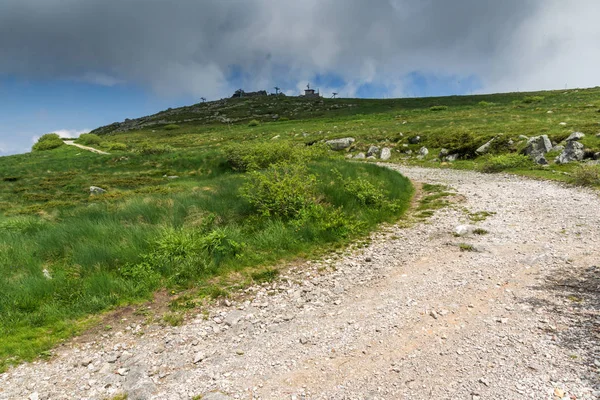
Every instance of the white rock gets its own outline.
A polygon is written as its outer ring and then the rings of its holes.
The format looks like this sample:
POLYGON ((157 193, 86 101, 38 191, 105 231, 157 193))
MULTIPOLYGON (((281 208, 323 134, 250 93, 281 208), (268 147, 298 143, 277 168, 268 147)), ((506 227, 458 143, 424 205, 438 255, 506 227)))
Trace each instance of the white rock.
POLYGON ((454 233, 457 235, 462 236, 473 233, 473 232, 476 228, 475 226, 469 225, 460 225, 455 228, 454 233))

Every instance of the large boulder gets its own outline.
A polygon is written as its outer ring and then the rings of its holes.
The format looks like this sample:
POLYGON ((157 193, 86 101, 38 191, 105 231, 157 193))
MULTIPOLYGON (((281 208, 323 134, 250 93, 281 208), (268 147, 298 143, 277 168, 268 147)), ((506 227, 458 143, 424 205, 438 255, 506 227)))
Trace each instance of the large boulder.
POLYGON ((524 151, 532 160, 536 161, 550 151, 553 147, 551 142, 547 135, 542 135, 540 136, 532 137, 528 140, 527 145, 524 151))
POLYGON ((492 139, 483 145, 481 146, 476 150, 476 154, 481 155, 488 153, 491 148, 491 146, 495 140, 495 138, 492 139))
POLYGON ((367 152, 367 157, 374 156, 378 156, 380 151, 379 147, 375 146, 370 146, 367 152))
POLYGON ((579 142, 575 140, 570 140, 572 141, 568 141, 566 146, 562 153, 555 159, 556 163, 561 164, 565 164, 574 161, 582 161, 584 157, 585 153, 584 149, 584 145, 579 142))
POLYGON ((387 147, 384 147, 381 152, 380 159, 383 160, 387 160, 391 158, 391 149, 387 147))
POLYGON ((578 141, 584 138, 585 136, 586 135, 580 132, 573 132, 566 140, 567 142, 572 141, 578 141))
POLYGON ((355 139, 350 137, 346 137, 348 138, 343 138, 330 140, 326 141, 326 143, 332 150, 336 151, 340 151, 345 149, 351 146, 355 141, 355 139))

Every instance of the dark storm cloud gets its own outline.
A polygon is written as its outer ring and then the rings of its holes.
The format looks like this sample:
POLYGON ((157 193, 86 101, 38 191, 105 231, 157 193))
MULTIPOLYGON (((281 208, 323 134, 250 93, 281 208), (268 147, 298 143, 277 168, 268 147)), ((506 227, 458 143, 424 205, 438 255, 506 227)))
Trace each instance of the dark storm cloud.
MULTIPOLYGON (((377 81, 395 82, 401 87, 402 76, 410 71, 423 70, 441 74, 479 75, 489 88, 502 90, 525 79, 543 86, 573 71, 559 51, 570 54, 574 49, 597 53, 596 40, 582 40, 581 36, 597 38, 599 30, 593 22, 584 29, 577 22, 598 14, 600 7, 592 0, 568 2, 553 0, 292 0, 4 0, 0 5, 0 73, 28 78, 73 79, 108 85, 124 82, 138 84, 165 93, 185 93, 215 97, 231 91, 228 78, 233 66, 244 72, 248 86, 271 87, 274 79, 293 81, 308 79, 316 73, 336 73, 348 83, 348 92, 355 83, 377 81), (563 17, 572 19, 566 30, 560 22, 563 17)), ((582 66, 577 75, 586 82, 596 76, 582 66)))

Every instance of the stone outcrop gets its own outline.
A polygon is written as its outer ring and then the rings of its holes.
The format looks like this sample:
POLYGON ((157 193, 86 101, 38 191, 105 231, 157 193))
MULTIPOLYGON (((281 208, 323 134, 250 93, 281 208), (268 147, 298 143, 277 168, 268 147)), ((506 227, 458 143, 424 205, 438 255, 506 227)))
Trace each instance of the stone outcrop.
POLYGON ((379 156, 380 150, 380 148, 376 146, 370 146, 367 152, 367 157, 371 156, 375 156, 375 157, 379 156))
POLYGON ((534 162, 542 161, 543 156, 551 150, 553 146, 550 140, 547 135, 542 135, 540 136, 532 137, 528 140, 527 145, 524 151, 526 155, 528 155, 534 162))
POLYGON ((584 149, 584 145, 576 140, 568 141, 566 146, 562 153, 556 158, 555 162, 558 164, 564 164, 575 161, 582 161, 584 157, 585 153, 584 149))
POLYGON ((355 141, 355 139, 350 137, 346 137, 348 138, 344 138, 329 140, 325 142, 330 148, 331 149, 335 151, 340 151, 345 149, 351 146, 355 141))
POLYGON ((391 149, 387 147, 384 147, 381 152, 380 159, 386 161, 384 160, 389 160, 391 157, 391 149))

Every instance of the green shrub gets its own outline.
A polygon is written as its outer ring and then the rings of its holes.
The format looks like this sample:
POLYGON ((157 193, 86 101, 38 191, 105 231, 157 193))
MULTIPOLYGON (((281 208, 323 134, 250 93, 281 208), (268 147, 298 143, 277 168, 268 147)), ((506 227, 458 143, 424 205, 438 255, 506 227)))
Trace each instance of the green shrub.
POLYGON ((367 206, 382 206, 386 197, 383 191, 377 188, 370 182, 366 179, 361 177, 351 178, 344 179, 340 172, 334 169, 333 174, 340 180, 345 191, 358 201, 361 204, 367 206))
POLYGON ((478 104, 479 106, 486 107, 494 106, 496 104, 492 102, 482 101, 480 101, 478 104))
POLYGON ((260 122, 258 120, 254 119, 252 120, 248 123, 249 128, 250 127, 255 127, 260 125, 260 122))
POLYGON ((572 176, 572 180, 575 185, 582 186, 596 186, 600 185, 600 165, 580 165, 573 171, 572 176))
POLYGON ((316 203, 316 177, 308 173, 307 167, 297 164, 279 163, 270 166, 267 170, 259 172, 255 171, 250 173, 249 180, 242 186, 241 196, 253 206, 260 215, 267 217, 272 216, 287 219, 294 219, 304 208, 316 203))
POLYGON ((110 151, 126 151, 128 147, 127 146, 126 144, 117 142, 108 142, 110 143, 104 143, 102 146, 110 151))
POLYGON ((466 130, 457 130, 459 131, 451 132, 445 131, 431 137, 429 140, 431 147, 448 149, 449 154, 458 154, 462 158, 472 158, 476 156, 476 150, 489 139, 477 136, 466 130))
POLYGON ((522 102, 527 104, 536 103, 540 102, 544 100, 544 97, 542 96, 526 96, 522 101, 522 102))
POLYGON ((54 133, 50 133, 44 135, 40 137, 36 143, 32 146, 32 151, 45 151, 55 149, 65 144, 58 134, 54 133))
POLYGON ((180 127, 179 125, 175 124, 168 124, 163 127, 163 129, 168 131, 175 130, 179 129, 180 127))
POLYGON ((512 153, 508 154, 503 154, 495 156, 487 156, 484 163, 481 167, 481 171, 488 173, 500 172, 508 169, 519 168, 531 168, 535 166, 535 165, 529 157, 521 154, 512 153))
POLYGON ((170 153, 175 150, 170 146, 161 144, 157 145, 153 145, 145 143, 136 148, 136 152, 137 152, 143 155, 157 155, 161 154, 170 153))
POLYGON ((295 145, 288 142, 265 142, 267 143, 245 144, 239 144, 227 146, 225 152, 228 164, 233 169, 239 171, 249 171, 263 169, 275 163, 284 162, 296 163, 324 156, 326 153, 325 149, 318 146, 314 146, 308 147, 295 145))
POLYGON ((443 111, 448 109, 448 107, 443 105, 438 105, 430 107, 430 111, 443 111))
POLYGON ((95 134, 89 133, 87 134, 81 134, 77 140, 75 141, 79 144, 85 145, 88 146, 100 145, 102 142, 102 138, 95 134))

